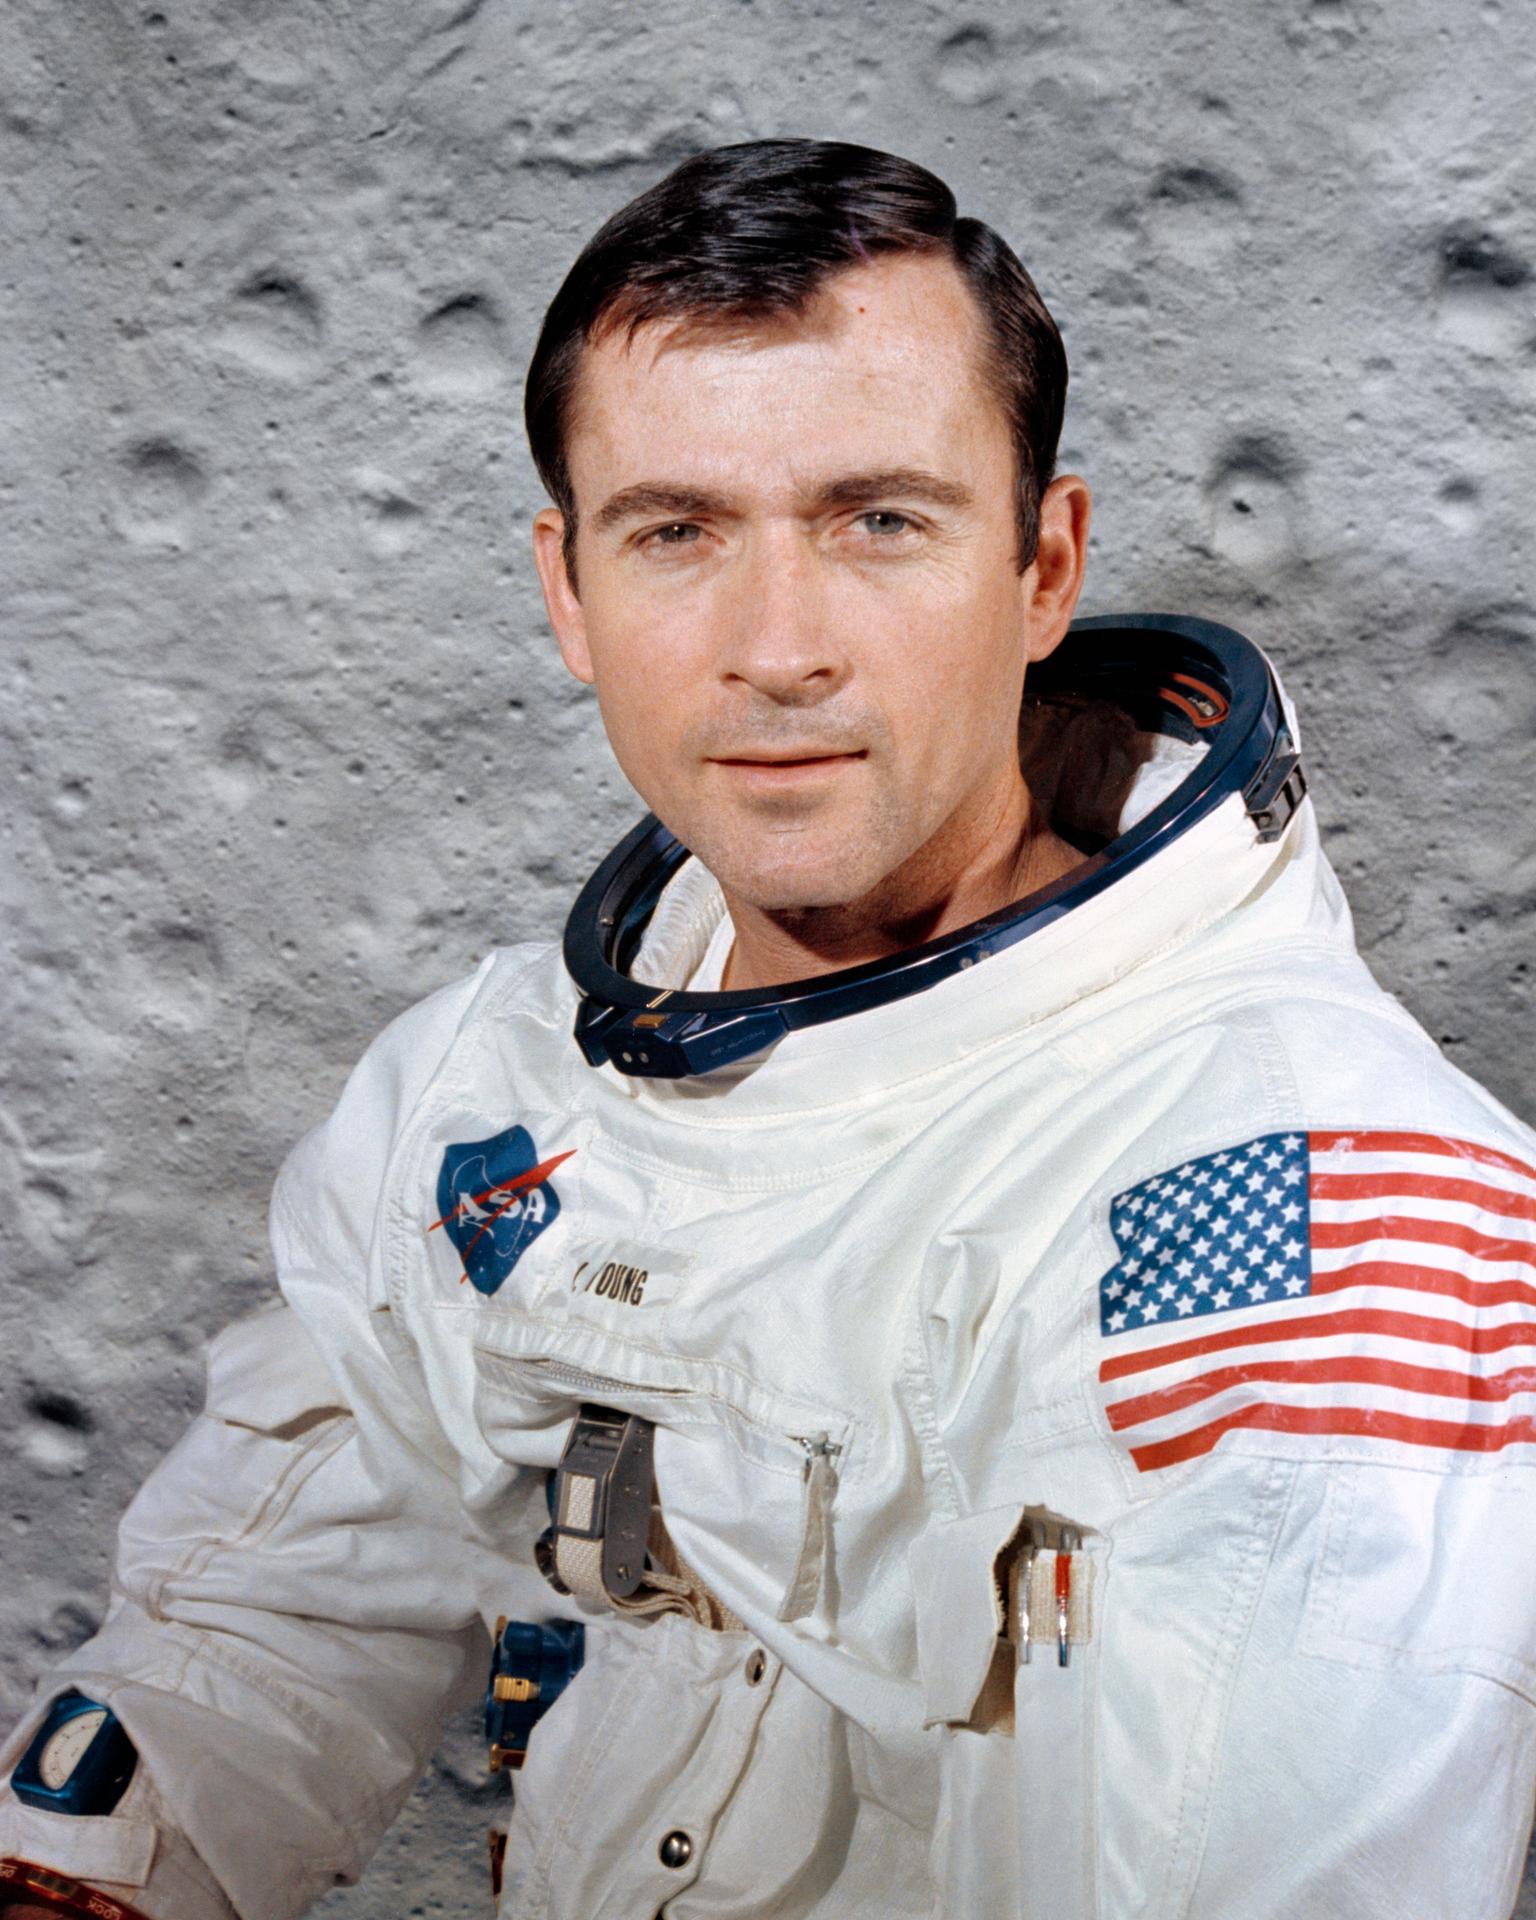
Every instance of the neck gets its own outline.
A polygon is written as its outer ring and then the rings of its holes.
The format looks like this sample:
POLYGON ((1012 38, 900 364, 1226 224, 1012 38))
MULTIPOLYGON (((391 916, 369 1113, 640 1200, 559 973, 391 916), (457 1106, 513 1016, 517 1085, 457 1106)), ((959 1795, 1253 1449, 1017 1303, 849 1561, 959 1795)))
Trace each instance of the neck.
POLYGON ((727 991, 774 986, 879 960, 955 931, 1042 887, 1080 863, 1083 855, 1052 831, 1034 807, 1022 775, 968 818, 955 816, 913 856, 859 900, 835 905, 787 909, 760 909, 725 890, 736 937, 721 985, 727 991))

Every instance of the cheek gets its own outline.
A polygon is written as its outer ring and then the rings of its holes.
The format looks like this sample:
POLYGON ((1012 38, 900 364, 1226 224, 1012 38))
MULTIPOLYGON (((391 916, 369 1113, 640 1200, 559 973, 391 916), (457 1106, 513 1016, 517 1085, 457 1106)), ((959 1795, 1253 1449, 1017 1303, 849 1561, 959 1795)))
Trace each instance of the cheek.
POLYGON ((904 760, 934 765, 972 757, 1005 737, 1011 740, 1017 724, 1024 668, 1022 646, 1004 624, 986 617, 990 610, 973 608, 957 614, 956 620, 908 636, 908 644, 892 653, 889 670, 881 676, 881 697, 895 738, 905 749, 904 760))
POLYGON ((632 784, 642 788, 675 779, 680 759, 679 741, 694 708, 687 677, 675 657, 658 648, 612 641, 593 647, 594 684, 603 725, 613 751, 632 784))

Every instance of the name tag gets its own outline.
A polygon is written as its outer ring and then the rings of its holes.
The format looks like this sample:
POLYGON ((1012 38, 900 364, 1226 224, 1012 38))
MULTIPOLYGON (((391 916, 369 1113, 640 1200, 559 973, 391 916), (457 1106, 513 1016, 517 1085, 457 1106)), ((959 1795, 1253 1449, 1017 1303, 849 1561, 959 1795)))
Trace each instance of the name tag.
POLYGON ((538 1303, 540 1310, 608 1325, 636 1323, 657 1316, 677 1298, 681 1285, 695 1264, 695 1255, 629 1241, 588 1241, 576 1244, 543 1285, 538 1303))

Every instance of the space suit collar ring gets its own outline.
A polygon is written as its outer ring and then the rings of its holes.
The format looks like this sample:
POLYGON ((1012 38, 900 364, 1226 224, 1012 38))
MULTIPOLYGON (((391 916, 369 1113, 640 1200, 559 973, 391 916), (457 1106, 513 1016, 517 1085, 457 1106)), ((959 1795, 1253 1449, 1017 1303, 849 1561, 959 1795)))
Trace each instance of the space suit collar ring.
POLYGON ((627 973, 665 888, 691 854, 653 815, 647 815, 600 865, 575 901, 563 938, 565 965, 582 994, 574 1034, 587 1062, 638 1077, 676 1079, 704 1074, 764 1051, 790 1031, 840 1019, 916 994, 1014 945, 1099 894, 1183 835, 1235 794, 1241 795, 1258 841, 1277 840, 1306 792, 1306 775, 1288 728, 1276 678, 1260 649, 1233 629, 1186 615, 1132 614, 1077 619, 1056 651, 1030 669, 1027 700, 1104 700, 1125 710, 1140 731, 1165 734, 1206 749, 1184 779, 1144 817, 1048 885, 961 929, 879 961, 769 988, 718 992, 667 991, 634 979, 627 973))

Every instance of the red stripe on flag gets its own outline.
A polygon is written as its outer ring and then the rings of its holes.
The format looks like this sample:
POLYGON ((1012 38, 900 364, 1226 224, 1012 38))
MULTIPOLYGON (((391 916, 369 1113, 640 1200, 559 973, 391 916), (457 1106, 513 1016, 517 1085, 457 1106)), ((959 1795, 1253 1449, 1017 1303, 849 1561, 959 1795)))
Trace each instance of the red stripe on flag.
POLYGON ((1405 1173, 1358 1174, 1312 1173, 1309 1190, 1314 1200, 1396 1199, 1409 1197, 1465 1203, 1493 1213, 1536 1222, 1536 1198, 1471 1180, 1405 1173))
POLYGON ((1481 1281, 1456 1272, 1396 1262, 1358 1262, 1338 1271, 1314 1272, 1311 1289, 1313 1297, 1361 1286, 1382 1286, 1449 1297, 1477 1306, 1520 1304, 1536 1308, 1536 1286, 1511 1278, 1481 1281))
POLYGON ((1374 1357, 1342 1355, 1334 1358, 1299 1361, 1272 1360, 1224 1368, 1110 1405, 1107 1410, 1111 1426, 1117 1431, 1172 1413, 1232 1387, 1258 1381, 1273 1383, 1376 1385, 1473 1402, 1504 1402, 1517 1393, 1536 1392, 1536 1364, 1488 1376, 1461 1374, 1374 1357))
POLYGON ((1105 1383, 1200 1355, 1256 1344, 1361 1333, 1382 1335, 1430 1343, 1474 1353, 1492 1353, 1523 1346, 1536 1351, 1536 1325, 1529 1320, 1471 1326, 1447 1319, 1371 1309, 1347 1309, 1258 1320, 1243 1326, 1229 1326, 1210 1334, 1119 1354, 1100 1363, 1099 1379, 1105 1383))
POLYGON ((1324 1222, 1313 1219, 1310 1238, 1315 1247, 1332 1249, 1388 1240, 1447 1245, 1481 1258, 1515 1260, 1530 1265, 1536 1252, 1536 1241, 1495 1238, 1458 1223, 1398 1215, 1351 1222, 1324 1222))
POLYGON ((1485 1453, 1498 1452, 1508 1446, 1536 1442, 1536 1421, 1522 1414, 1498 1425, 1485 1426, 1426 1420, 1375 1409, 1349 1408, 1306 1408, 1263 1403, 1245 1407, 1190 1432, 1130 1449, 1131 1456, 1142 1471, 1168 1466, 1209 1452, 1226 1432, 1242 1429, 1389 1440, 1436 1449, 1485 1453))
POLYGON ((1309 1133, 1309 1142, 1314 1153, 1347 1148, 1364 1153, 1418 1153, 1449 1157, 1502 1168, 1536 1180, 1536 1169, 1497 1149, 1463 1140, 1412 1132, 1328 1131, 1309 1133))

